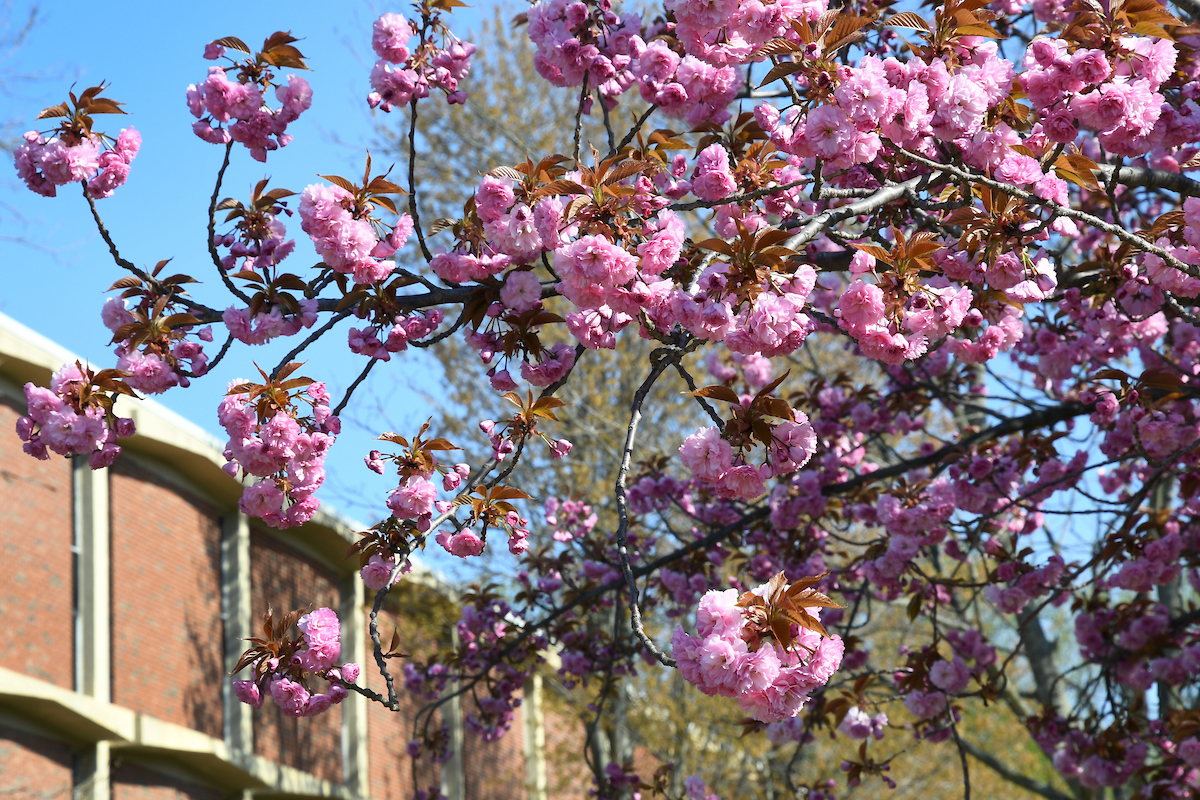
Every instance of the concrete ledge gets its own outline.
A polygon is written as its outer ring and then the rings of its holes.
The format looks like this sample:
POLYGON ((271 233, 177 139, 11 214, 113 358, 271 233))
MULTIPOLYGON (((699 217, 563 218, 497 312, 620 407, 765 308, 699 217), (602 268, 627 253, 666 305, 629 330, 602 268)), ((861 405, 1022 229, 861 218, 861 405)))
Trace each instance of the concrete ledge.
POLYGON ((255 755, 230 751, 223 741, 194 730, 109 703, 102 702, 11 670, 0 668, 0 706, 18 718, 29 719, 45 730, 76 746, 108 742, 112 752, 151 762, 161 760, 180 767, 193 774, 202 781, 226 792, 240 791, 272 797, 335 798, 339 800, 363 800, 345 786, 329 782, 297 769, 279 764, 255 755))

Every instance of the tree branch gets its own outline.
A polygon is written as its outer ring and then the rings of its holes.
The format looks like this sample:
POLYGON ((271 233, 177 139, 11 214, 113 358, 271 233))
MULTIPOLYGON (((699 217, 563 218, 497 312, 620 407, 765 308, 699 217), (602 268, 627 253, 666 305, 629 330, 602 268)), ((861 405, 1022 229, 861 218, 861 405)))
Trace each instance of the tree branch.
POLYGON ((1070 796, 1061 792, 1050 785, 1027 776, 1014 770, 1003 763, 989 752, 966 740, 959 738, 960 747, 977 760, 994 771, 1001 777, 1013 784, 1050 800, 1075 800, 1070 796))
POLYGON ((1107 182, 1112 180, 1115 173, 1115 183, 1131 188, 1140 188, 1163 189, 1175 192, 1183 196, 1200 197, 1200 182, 1177 173, 1140 167, 1123 166, 1117 167, 1107 164, 1098 164, 1095 171, 1107 182))

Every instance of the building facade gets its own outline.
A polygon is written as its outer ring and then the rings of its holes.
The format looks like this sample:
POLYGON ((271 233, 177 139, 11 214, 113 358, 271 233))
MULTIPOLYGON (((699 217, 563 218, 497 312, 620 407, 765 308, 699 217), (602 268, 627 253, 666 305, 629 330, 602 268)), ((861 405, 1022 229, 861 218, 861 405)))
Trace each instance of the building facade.
MULTIPOLYGON (((354 694, 320 718, 286 718, 269 702, 258 712, 233 698, 228 675, 270 602, 279 611, 322 604, 339 610, 343 628, 343 660, 359 662, 370 688, 384 688, 371 663, 366 591, 345 551, 357 538, 350 522, 328 513, 283 534, 260 526, 236 509, 242 486, 222 471, 221 444, 201 429, 152 401, 131 401, 120 412, 135 419, 138 434, 122 441, 123 453, 111 468, 98 471, 60 457, 41 462, 23 455, 13 424, 26 411, 22 387, 27 380, 46 386, 52 371, 76 357, 0 314, 0 544, 5 579, 0 592, 0 796, 14 800, 219 800, 236 796, 392 800, 435 785, 451 800, 546 798, 546 775, 540 677, 531 680, 511 732, 497 743, 484 744, 464 735, 461 708, 453 701, 441 710, 456 752, 445 765, 423 767, 415 777, 407 753, 417 702, 394 714, 354 694)), ((408 593, 384 611, 385 631, 395 624, 407 641, 433 646, 452 636, 453 592, 420 567, 402 583, 408 593)))

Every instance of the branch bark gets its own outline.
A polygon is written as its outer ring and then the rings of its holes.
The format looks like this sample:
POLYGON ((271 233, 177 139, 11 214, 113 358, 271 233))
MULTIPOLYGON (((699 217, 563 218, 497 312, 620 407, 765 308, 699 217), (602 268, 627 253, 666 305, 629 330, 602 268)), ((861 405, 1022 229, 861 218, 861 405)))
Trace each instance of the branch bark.
POLYGON ((988 767, 1005 780, 1013 784, 1050 800, 1075 800, 1071 796, 1059 791, 1050 785, 1032 778, 1017 771, 1006 765, 989 752, 965 739, 958 739, 962 749, 978 761, 988 767))

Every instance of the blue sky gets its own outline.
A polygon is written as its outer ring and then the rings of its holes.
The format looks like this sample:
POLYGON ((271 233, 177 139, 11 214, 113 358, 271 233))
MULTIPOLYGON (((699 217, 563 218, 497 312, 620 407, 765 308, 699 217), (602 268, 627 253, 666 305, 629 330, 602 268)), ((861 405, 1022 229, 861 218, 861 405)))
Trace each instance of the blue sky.
MULTIPOLYGON (((205 281, 191 292, 201 301, 224 309, 228 304, 205 250, 207 208, 222 150, 195 137, 184 98, 187 86, 203 79, 210 64, 201 57, 205 42, 234 35, 254 46, 275 30, 291 30, 312 71, 302 73, 314 90, 313 107, 288 129, 296 139, 260 164, 238 144, 221 195, 248 198, 254 182, 269 174, 273 185, 300 191, 320 174, 358 175, 378 117, 366 107, 367 77, 374 58, 369 45, 372 20, 385 11, 410 12, 408 5, 375 3, 337 5, 314 2, 233 5, 127 2, 116 9, 91 2, 57 0, 38 4, 37 24, 18 50, 0 54, 0 124, 16 120, 18 132, 39 127, 34 118, 41 109, 64 100, 72 82, 80 90, 103 80, 112 86, 106 95, 126 104, 127 117, 100 117, 98 128, 113 134, 132 123, 144 140, 127 185, 97 205, 123 256, 142 266, 173 257, 172 268, 205 281)), ((99 314, 107 289, 122 273, 113 263, 75 186, 50 200, 27 191, 9 166, 0 168, 0 262, 5 265, 0 311, 99 365, 110 366, 113 358, 99 314)), ((440 370, 420 353, 410 352, 376 368, 362 389, 390 398, 387 421, 378 420, 380 430, 390 425, 407 434, 433 412, 439 400, 440 370)), ((371 446, 370 436, 349 426, 328 460, 330 478, 321 495, 360 520, 376 518, 391 480, 366 471, 361 458, 371 446)), ((230 378, 253 375, 252 360, 269 370, 299 339, 289 339, 278 346, 236 347, 223 364, 188 390, 173 390, 156 399, 220 436, 214 410, 230 378)), ((326 381, 337 400, 366 362, 345 349, 346 321, 322 344, 308 350, 306 375, 326 381)), ((298 248, 287 264, 296 271, 319 260, 294 216, 287 222, 298 248)), ((25 0, 0 1, 0 29, 26 19, 33 4, 25 0)), ((454 19, 464 37, 479 19, 475 9, 457 9, 454 19)), ((214 356, 222 338, 208 346, 214 356)))

